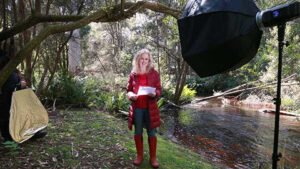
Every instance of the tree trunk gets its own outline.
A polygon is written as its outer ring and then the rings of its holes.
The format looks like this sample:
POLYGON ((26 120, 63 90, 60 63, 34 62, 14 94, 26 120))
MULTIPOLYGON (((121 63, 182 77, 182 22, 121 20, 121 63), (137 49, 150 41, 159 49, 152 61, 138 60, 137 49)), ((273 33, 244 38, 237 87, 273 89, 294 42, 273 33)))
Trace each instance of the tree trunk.
MULTIPOLYGON (((32 59, 32 54, 30 51, 25 57, 25 79, 27 83, 28 86, 31 87, 32 79, 32 67, 31 63, 32 59)), ((25 5, 24 0, 19 0, 19 13, 20 21, 24 21, 26 17, 25 12, 25 5)), ((25 46, 26 43, 30 41, 31 31, 29 30, 25 30, 23 33, 23 44, 20 46, 25 46)))
POLYGON ((45 66, 44 67, 43 72, 39 83, 37 87, 36 94, 38 95, 42 93, 43 93, 45 83, 45 79, 49 69, 49 66, 47 65, 45 66))
POLYGON ((77 71, 81 70, 81 55, 80 34, 79 29, 77 29, 73 31, 71 39, 70 38, 68 45, 69 43, 68 61, 68 71, 72 73, 72 74, 76 74, 77 72, 77 71))
POLYGON ((36 15, 40 15, 41 13, 41 1, 39 0, 35 0, 35 13, 36 15))
MULTIPOLYGON (((1 8, 2 22, 2 28, 4 32, 7 28, 7 22, 6 9, 6 5, 5 0, 3 0, 1 4, 1 8)), ((6 46, 7 48, 6 43, 7 43, 6 40, 4 41, 0 41, 2 43, 0 44, 2 49, 5 51, 6 51, 6 46)))
POLYGON ((177 79, 176 88, 175 92, 174 99, 175 104, 178 104, 180 99, 180 97, 182 93, 186 80, 187 69, 188 67, 187 63, 183 61, 183 64, 181 72, 179 76, 179 79, 177 79))

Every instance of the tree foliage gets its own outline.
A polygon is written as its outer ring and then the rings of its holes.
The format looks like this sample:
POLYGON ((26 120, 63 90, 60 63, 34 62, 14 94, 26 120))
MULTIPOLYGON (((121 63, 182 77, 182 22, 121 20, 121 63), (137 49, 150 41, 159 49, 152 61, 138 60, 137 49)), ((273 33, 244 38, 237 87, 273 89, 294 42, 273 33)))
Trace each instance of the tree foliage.
MULTIPOLYGON (((45 40, 48 36, 73 30, 84 26, 92 22, 113 22, 123 20, 131 17, 138 12, 145 9, 149 9, 158 12, 162 12, 177 17, 179 13, 179 11, 158 3, 153 3, 145 1, 140 1, 136 3, 132 2, 127 2, 111 6, 106 0, 107 6, 101 6, 100 9, 86 15, 78 15, 85 4, 91 1, 80 1, 76 3, 70 0, 70 7, 65 3, 62 7, 58 0, 54 5, 59 9, 56 15, 49 15, 49 13, 45 14, 35 9, 41 9, 42 1, 36 0, 34 7, 30 1, 30 8, 22 8, 25 9, 30 9, 28 17, 17 24, 12 24, 9 29, 6 24, 8 18, 5 14, 7 13, 6 8, 8 4, 3 4, 3 13, 2 17, 3 23, 3 29, 0 33, 0 39, 4 44, 4 49, 8 39, 11 38, 14 42, 14 37, 28 29, 34 28, 41 23, 52 23, 47 26, 42 27, 36 36, 35 36, 29 41, 14 55, 10 52, 12 58, 0 73, 0 86, 2 86, 5 81, 18 64, 22 62, 27 55, 31 55, 31 52, 45 40), (77 11, 77 15, 72 15, 74 11, 77 11), (77 7, 77 10, 72 10, 77 7), (59 21, 62 24, 58 24, 59 21)), ((51 1, 46 2, 46 12, 53 12, 51 6, 51 1)), ((20 4, 24 4, 24 1, 20 0, 20 4)), ((9 47, 14 48, 14 44, 9 47)))

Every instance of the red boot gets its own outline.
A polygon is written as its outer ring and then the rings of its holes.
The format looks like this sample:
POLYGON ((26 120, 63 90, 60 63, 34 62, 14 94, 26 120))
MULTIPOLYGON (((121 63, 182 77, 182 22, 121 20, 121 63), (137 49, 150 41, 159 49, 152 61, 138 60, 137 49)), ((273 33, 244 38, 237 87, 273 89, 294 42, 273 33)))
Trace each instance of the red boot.
POLYGON ((133 163, 134 165, 138 166, 142 163, 143 159, 143 140, 142 135, 135 135, 134 138, 136 147, 137 155, 137 156, 133 163))
POLYGON ((159 165, 156 158, 156 153, 157 143, 157 139, 154 135, 153 137, 149 137, 148 140, 149 144, 150 158, 150 164, 151 164, 153 168, 158 168, 159 166, 159 165))

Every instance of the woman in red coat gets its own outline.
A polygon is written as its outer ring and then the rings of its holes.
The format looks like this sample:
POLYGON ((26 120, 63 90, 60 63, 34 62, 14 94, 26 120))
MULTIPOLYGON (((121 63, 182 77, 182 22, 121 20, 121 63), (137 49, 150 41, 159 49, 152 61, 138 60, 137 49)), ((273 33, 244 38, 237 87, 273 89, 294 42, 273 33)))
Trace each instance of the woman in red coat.
POLYGON ((146 49, 141 49, 135 56, 133 60, 133 67, 132 71, 129 76, 127 87, 127 95, 131 103, 129 112, 128 127, 131 131, 134 123, 134 137, 137 153, 137 157, 134 161, 134 165, 140 165, 143 160, 143 126, 147 129, 149 148, 150 156, 150 163, 154 168, 158 168, 159 165, 156 159, 156 148, 157 146, 156 129, 160 124, 160 117, 157 102, 158 97, 161 95, 161 87, 159 74, 154 68, 153 63, 153 59, 150 52, 146 49))

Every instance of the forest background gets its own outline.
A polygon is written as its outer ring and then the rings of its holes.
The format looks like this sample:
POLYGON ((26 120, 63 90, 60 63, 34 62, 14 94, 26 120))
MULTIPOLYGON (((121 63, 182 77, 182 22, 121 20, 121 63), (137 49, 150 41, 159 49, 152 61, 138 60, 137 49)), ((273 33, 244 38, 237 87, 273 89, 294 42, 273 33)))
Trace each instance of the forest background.
MULTIPOLYGON (((132 67, 132 58, 137 51, 143 48, 148 48, 153 54, 156 68, 160 73, 162 81, 163 93, 160 104, 169 101, 179 104, 187 103, 193 100, 195 96, 207 96, 223 92, 240 85, 253 90, 243 90, 234 94, 235 98, 256 102, 273 102, 276 91, 277 65, 278 54, 277 47, 277 28, 266 29, 263 36, 259 50, 255 58, 239 69, 229 72, 205 78, 198 77, 182 58, 177 24, 177 20, 187 0, 161 0, 147 1, 113 0, 49 0, 45 1, 37 0, 3 0, 0 5, 1 49, 6 50, 11 59, 7 65, 0 73, 0 86, 4 83, 6 79, 16 66, 23 72, 29 86, 33 88, 46 107, 51 108, 61 107, 65 108, 74 107, 85 107, 103 109, 112 112, 118 112, 127 111, 129 103, 125 97, 127 79, 132 67), (70 46, 69 41, 75 37, 79 43, 81 56, 75 71, 69 69, 71 62, 69 56, 70 46)), ((298 19, 288 23, 286 33, 286 39, 290 45, 284 48, 283 62, 282 107, 286 110, 300 113, 300 36, 300 21, 298 19)), ((257 5, 261 10, 286 2, 281 0, 266 1, 262 0, 256 0, 257 5)))

